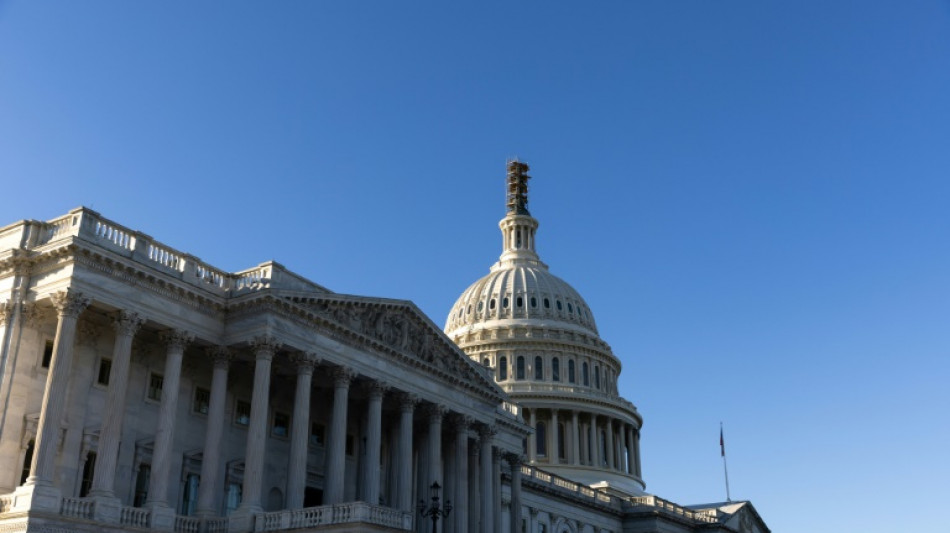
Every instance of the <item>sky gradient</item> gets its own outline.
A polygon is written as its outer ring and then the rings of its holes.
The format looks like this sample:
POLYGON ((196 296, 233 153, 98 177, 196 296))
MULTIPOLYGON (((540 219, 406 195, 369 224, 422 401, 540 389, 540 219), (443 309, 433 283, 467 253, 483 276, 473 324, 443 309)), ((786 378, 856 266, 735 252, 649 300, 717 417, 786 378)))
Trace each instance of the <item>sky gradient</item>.
POLYGON ((950 335, 950 1, 683 1, 570 3, 556 2, 480 2, 463 5, 411 2, 0 2, 0 224, 55 217, 80 204, 221 268, 236 271, 272 259, 334 291, 414 300, 439 326, 460 292, 485 273, 501 252, 505 160, 516 156, 532 165, 530 211, 539 220, 538 251, 545 262, 588 300, 601 334, 625 365, 618 386, 644 416, 642 455, 647 490, 681 505, 725 499, 717 432, 723 421, 733 499, 750 499, 774 532, 946 532, 945 508, 950 495, 950 335))

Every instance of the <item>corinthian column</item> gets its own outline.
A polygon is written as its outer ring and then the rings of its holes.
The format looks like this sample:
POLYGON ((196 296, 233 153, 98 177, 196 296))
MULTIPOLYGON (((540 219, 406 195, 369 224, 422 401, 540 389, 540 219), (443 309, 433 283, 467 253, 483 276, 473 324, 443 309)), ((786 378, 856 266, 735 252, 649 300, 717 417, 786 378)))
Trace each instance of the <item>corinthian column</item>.
POLYGON ((122 310, 114 317, 113 321, 116 331, 109 382, 108 399, 100 432, 94 473, 90 495, 99 498, 115 498, 114 491, 115 474, 124 413, 127 404, 126 399, 130 362, 132 339, 144 321, 137 313, 122 310))
POLYGON ((297 377, 291 434, 291 444, 288 470, 287 493, 287 509, 298 509, 303 508, 307 477, 307 462, 309 431, 311 387, 314 368, 319 359, 314 353, 297 353, 292 358, 297 367, 297 377))
MULTIPOLYGON (((434 483, 438 483, 443 486, 442 469, 442 459, 441 455, 442 447, 442 423, 445 412, 445 408, 437 404, 430 404, 426 411, 428 426, 428 478, 423 480, 424 493, 428 494, 428 488, 434 483)), ((433 527, 433 533, 440 531, 444 521, 433 527)), ((443 500, 448 492, 443 488, 443 500)))
POLYGON ((398 509, 404 512, 413 512, 414 508, 412 499, 413 491, 412 475, 413 455, 413 411, 419 399, 415 396, 404 392, 400 397, 400 401, 399 450, 398 467, 399 471, 398 482, 398 509))
POLYGON ((494 484, 492 480, 493 462, 492 444, 496 429, 492 426, 486 425, 479 428, 481 465, 480 474, 480 520, 482 533, 494 533, 494 522, 493 515, 495 498, 493 492, 494 484))
POLYGON ((197 509, 197 516, 209 517, 217 515, 214 503, 219 472, 221 438, 224 423, 228 373, 230 362, 233 356, 227 348, 219 346, 208 350, 208 355, 213 361, 213 371, 207 419, 207 425, 202 460, 197 509))
POLYGON ((510 532, 520 533, 522 521, 521 513, 522 509, 521 492, 521 466, 523 462, 523 458, 520 454, 508 453, 506 456, 511 468, 511 485, 510 532))
POLYGON ((528 461, 533 464, 536 463, 537 441, 537 424, 536 409, 531 407, 529 414, 529 424, 532 431, 528 436, 527 441, 528 451, 528 461))
MULTIPOLYGON (((35 443, 35 451, 31 466, 31 473, 25 485, 52 488, 54 478, 56 447, 65 406, 66 394, 71 368, 77 321, 80 314, 88 307, 90 300, 77 292, 68 290, 52 295, 51 299, 58 315, 58 320, 54 345, 45 387, 35 443)), ((40 501, 34 496, 34 509, 38 506, 59 508, 60 503, 58 490, 49 491, 49 497, 40 501)))
POLYGON ((578 412, 574 410, 570 413, 572 414, 571 431, 570 433, 571 437, 570 463, 574 465, 580 464, 580 445, 578 412))
POLYGON ((245 463, 242 493, 243 500, 237 512, 246 515, 252 515, 262 511, 261 503, 264 461, 266 450, 268 407, 272 360, 280 345, 277 339, 269 335, 262 335, 251 340, 250 344, 254 350, 255 362, 250 418, 247 433, 247 441, 245 453, 245 463))
POLYGON ((347 409, 349 388, 355 374, 352 370, 338 366, 334 371, 334 394, 332 418, 326 456, 327 460, 324 494, 324 505, 341 503, 343 499, 345 472, 345 450, 347 423, 347 409))
POLYGON ((379 505, 380 471, 382 399, 387 388, 384 384, 373 380, 367 385, 368 393, 366 449, 364 471, 364 481, 361 500, 372 505, 379 505))
POLYGON ((472 419, 462 415, 457 415, 453 421, 453 427, 455 434, 455 440, 454 455, 457 472, 454 487, 446 487, 446 494, 453 494, 453 515, 450 519, 454 521, 454 533, 464 533, 468 531, 469 519, 469 508, 468 504, 469 498, 469 460, 468 429, 472 419))
POLYGON ((551 409, 551 414, 549 434, 549 438, 550 446, 548 447, 549 451, 549 463, 553 465, 559 464, 560 452, 559 446, 560 442, 559 437, 558 409, 551 409))
POLYGON ((193 339, 193 335, 180 329, 162 333, 162 340, 166 343, 167 349, 157 429, 155 435, 151 474, 146 506, 153 509, 153 515, 155 507, 168 508, 168 485, 174 442, 175 418, 180 386, 180 375, 184 349, 193 339))
POLYGON ((611 418, 607 416, 606 421, 606 433, 605 437, 606 445, 606 464, 609 469, 614 469, 615 467, 614 442, 613 427, 613 422, 611 418))

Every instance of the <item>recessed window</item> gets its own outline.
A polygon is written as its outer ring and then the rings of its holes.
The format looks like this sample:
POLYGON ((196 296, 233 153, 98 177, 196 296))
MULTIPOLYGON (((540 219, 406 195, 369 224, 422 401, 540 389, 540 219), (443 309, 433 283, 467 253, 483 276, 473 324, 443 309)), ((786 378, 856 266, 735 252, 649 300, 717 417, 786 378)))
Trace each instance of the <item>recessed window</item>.
POLYGON ((573 314, 573 307, 571 303, 569 302, 567 305, 569 313, 573 314))
POLYGON ((545 422, 538 421, 535 429, 536 451, 537 455, 542 457, 546 456, 546 445, 547 443, 546 426, 545 422))
POLYGON ((557 310, 562 310, 562 304, 560 300, 557 300, 556 303, 557 310))
POLYGON ((468 307, 467 305, 467 309, 466 313, 469 314, 471 313, 471 310, 472 308, 470 304, 468 307))
POLYGON ((509 299, 508 297, 504 297, 502 301, 502 304, 503 308, 508 308, 509 306, 509 299))
POLYGON ((571 383, 575 383, 575 363, 573 359, 568 361, 568 381, 571 383))
POLYGON ((508 378, 507 357, 502 356, 499 359, 498 367, 499 371, 499 381, 507 380, 508 378))
POLYGON ((163 375, 152 373, 149 377, 147 392, 147 399, 155 401, 160 401, 163 387, 163 375))
POLYGON ((354 452, 354 440, 353 435, 349 434, 346 436, 345 447, 345 455, 352 456, 354 452))
POLYGON ((494 310, 496 306, 496 301, 494 298, 490 300, 489 305, 489 309, 494 310))
POLYGON ((312 422, 310 428, 310 434, 309 441, 311 445, 319 446, 323 446, 325 442, 325 427, 323 424, 316 422, 312 422))
POLYGON ((594 370, 594 378, 595 388, 600 389, 600 367, 595 365, 594 370))
POLYGON ((534 379, 539 381, 543 380, 543 360, 541 356, 536 356, 534 362, 534 379))
POLYGON ((523 307, 523 299, 520 295, 516 300, 516 306, 519 308, 523 307))
POLYGON ((285 438, 289 435, 290 423, 290 417, 287 413, 275 412, 271 432, 272 436, 285 438))
POLYGON ((91 489, 94 476, 95 466, 97 458, 97 452, 89 452, 83 466, 80 486, 79 497, 86 497, 91 489))
POLYGON ((536 297, 531 297, 530 300, 530 305, 532 308, 536 308, 537 306, 537 301, 536 297))
POLYGON ((207 415, 210 402, 210 390, 198 387, 195 390, 192 411, 199 414, 207 415))
POLYGON ((141 464, 136 475, 135 488, 133 499, 133 507, 143 507, 147 500, 148 488, 150 481, 150 464, 141 464))
POLYGON ((544 298, 543 303, 544 307, 546 308, 550 308, 550 301, 548 298, 544 298))
POLYGON ((486 357, 487 358, 483 358, 482 364, 486 367, 490 367, 491 366, 490 361, 490 359, 486 357))
POLYGON ((249 426, 251 407, 250 403, 239 400, 236 403, 234 423, 240 426, 249 426))
POLYGON ((588 364, 589 363, 585 362, 582 365, 582 375, 583 385, 585 386, 589 386, 589 369, 588 364))
POLYGON ((54 342, 51 340, 46 340, 45 342, 43 354, 41 361, 41 368, 48 368, 50 366, 54 348, 54 342))
POLYGON ((518 356, 516 360, 516 380, 525 380, 525 360, 523 356, 518 356))
POLYGON ((477 311, 480 312, 483 310, 483 306, 484 306, 483 302, 479 301, 477 305, 477 311))
POLYGON ((99 385, 108 386, 110 377, 112 360, 103 358, 99 362, 99 366, 97 376, 97 382, 99 385))
POLYGON ((560 381, 560 369, 559 358, 555 357, 552 361, 552 381, 556 382, 560 381))

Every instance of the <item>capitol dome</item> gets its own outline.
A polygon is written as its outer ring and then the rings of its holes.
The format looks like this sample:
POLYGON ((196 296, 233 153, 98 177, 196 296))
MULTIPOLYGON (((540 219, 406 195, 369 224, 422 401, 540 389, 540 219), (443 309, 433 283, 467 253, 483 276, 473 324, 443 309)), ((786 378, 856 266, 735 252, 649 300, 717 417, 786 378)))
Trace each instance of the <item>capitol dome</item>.
POLYGON ((551 273, 536 253, 535 240, 538 224, 528 210, 528 165, 514 160, 507 165, 507 214, 499 224, 503 239, 502 254, 488 274, 467 287, 448 313, 444 331, 468 356, 492 370, 495 380, 518 406, 535 433, 524 442, 528 463, 575 481, 627 494, 641 494, 645 486, 640 474, 639 435, 643 420, 633 404, 620 396, 616 385, 622 364, 599 335, 591 308, 570 284, 551 273))

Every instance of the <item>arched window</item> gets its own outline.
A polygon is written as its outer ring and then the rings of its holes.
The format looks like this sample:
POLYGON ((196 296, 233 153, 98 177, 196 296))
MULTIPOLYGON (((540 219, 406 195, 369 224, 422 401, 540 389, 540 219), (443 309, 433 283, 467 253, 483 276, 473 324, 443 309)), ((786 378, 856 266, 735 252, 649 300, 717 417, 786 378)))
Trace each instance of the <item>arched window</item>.
POLYGON ((534 379, 539 381, 543 380, 543 361, 541 356, 536 356, 534 362, 534 379))
POLYGON ((539 421, 536 426, 535 433, 536 448, 536 452, 538 456, 546 456, 546 444, 547 440, 546 431, 546 426, 545 422, 539 421))
POLYGON ((552 381, 556 382, 560 381, 560 377, 559 370, 560 372, 559 358, 555 357, 552 361, 552 381))
POLYGON ((507 357, 503 356, 499 358, 498 368, 499 372, 499 381, 507 380, 508 378, 507 357))
POLYGON ((589 369, 588 364, 587 362, 583 362, 582 367, 582 373, 583 385, 585 386, 589 386, 589 369))
POLYGON ((575 363, 573 359, 568 361, 568 379, 569 383, 575 383, 575 363))
POLYGON ((490 359, 486 357, 486 358, 483 359, 483 366, 488 367, 490 367, 491 366, 490 361, 490 359))
POLYGON ((595 388, 600 389, 600 368, 599 366, 595 366, 594 371, 594 378, 595 388))
POLYGON ((516 380, 525 380, 525 360, 523 356, 518 356, 516 360, 516 380))

